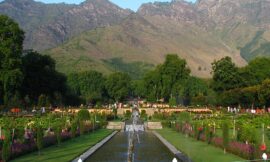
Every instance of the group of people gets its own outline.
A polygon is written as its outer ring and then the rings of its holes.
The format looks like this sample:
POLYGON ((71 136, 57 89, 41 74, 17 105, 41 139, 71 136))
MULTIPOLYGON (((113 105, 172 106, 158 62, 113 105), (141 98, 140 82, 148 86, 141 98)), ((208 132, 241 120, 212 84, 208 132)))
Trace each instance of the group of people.
MULTIPOLYGON (((262 114, 266 112, 267 112, 267 110, 263 109, 258 109, 260 108, 254 109, 255 108, 245 109, 241 109, 240 111, 240 108, 233 107, 229 107, 228 105, 227 110, 227 112, 232 113, 241 113, 239 112, 244 113, 258 114, 262 114)), ((269 111, 270 113, 270 108, 268 108, 268 113, 269 111)))

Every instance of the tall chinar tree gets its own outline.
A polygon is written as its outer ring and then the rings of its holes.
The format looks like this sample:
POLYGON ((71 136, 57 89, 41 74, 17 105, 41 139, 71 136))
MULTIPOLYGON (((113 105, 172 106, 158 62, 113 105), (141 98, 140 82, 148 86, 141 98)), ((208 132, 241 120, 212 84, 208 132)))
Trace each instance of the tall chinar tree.
POLYGON ((105 85, 107 92, 110 97, 111 98, 115 101, 117 102, 122 101, 127 98, 130 94, 131 88, 131 79, 128 74, 123 73, 119 72, 117 72, 108 76, 107 81, 106 79, 105 85))
POLYGON ((12 99, 14 94, 18 92, 23 80, 23 73, 21 69, 22 61, 21 59, 23 47, 24 33, 24 32, 20 29, 18 24, 8 17, 3 15, 0 15, 0 80, 0 84, 2 87, 3 96, 4 104, 8 106, 12 99))
POLYGON ((166 102, 170 101, 171 105, 176 105, 176 97, 179 97, 180 93, 180 90, 183 86, 184 81, 189 78, 190 73, 190 69, 187 66, 187 64, 185 60, 178 57, 178 55, 174 54, 168 54, 166 57, 165 62, 162 64, 157 66, 154 70, 147 73, 146 74, 144 78, 144 84, 145 90, 144 94, 148 101, 152 101, 153 102, 162 99, 166 102))
POLYGON ((212 88, 217 92, 221 92, 232 89, 241 87, 242 80, 241 79, 238 69, 234 63, 233 63, 231 58, 227 56, 217 61, 214 61, 212 64, 212 71, 213 77, 212 88))
POLYGON ((187 64, 185 60, 178 57, 178 55, 174 54, 168 54, 164 63, 160 68, 160 72, 161 76, 162 84, 161 83, 162 89, 162 96, 164 97, 165 101, 168 101, 170 98, 178 96, 177 91, 174 90, 177 89, 178 89, 179 85, 181 85, 185 79, 186 80, 189 76, 190 72, 190 70, 187 66, 187 64))

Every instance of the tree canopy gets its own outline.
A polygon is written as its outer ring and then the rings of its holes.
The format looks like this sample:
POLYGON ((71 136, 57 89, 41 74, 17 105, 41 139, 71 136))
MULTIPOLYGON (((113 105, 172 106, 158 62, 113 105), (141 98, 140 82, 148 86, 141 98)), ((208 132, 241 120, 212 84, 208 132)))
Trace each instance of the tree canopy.
POLYGON ((20 29, 18 24, 8 17, 3 15, 0 15, 0 68, 0 81, 2 86, 3 96, 5 105, 6 104, 8 104, 13 96, 19 89, 22 83, 23 79, 23 75, 21 67, 22 63, 21 58, 22 53, 24 36, 24 32, 20 29))
POLYGON ((241 79, 239 74, 238 69, 234 63, 233 63, 231 58, 229 57, 225 57, 220 60, 212 62, 212 67, 213 81, 212 86, 215 91, 220 92, 231 89, 237 88, 239 87, 241 83, 241 79))
POLYGON ((114 101, 122 101, 123 99, 127 98, 130 93, 131 87, 131 79, 128 74, 118 72, 110 75, 108 77, 105 84, 108 94, 114 101))
POLYGON ((83 96, 83 97, 87 103, 92 103, 94 104, 99 101, 102 101, 105 96, 105 79, 101 73, 94 71, 87 71, 89 72, 76 73, 70 74, 68 77, 68 84, 74 94, 79 95, 83 96))

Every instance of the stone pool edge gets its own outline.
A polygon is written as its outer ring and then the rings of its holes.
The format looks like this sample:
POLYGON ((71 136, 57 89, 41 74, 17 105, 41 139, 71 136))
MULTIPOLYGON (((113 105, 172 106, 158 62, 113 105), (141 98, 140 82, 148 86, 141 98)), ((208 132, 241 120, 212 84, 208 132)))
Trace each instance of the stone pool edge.
POLYGON ((89 149, 85 152, 73 160, 71 161, 74 162, 78 162, 79 158, 80 159, 83 161, 85 160, 94 153, 105 144, 116 134, 119 132, 117 131, 115 131, 109 135, 101 141, 96 144, 89 149))
POLYGON ((185 162, 193 162, 192 160, 183 153, 182 153, 174 146, 164 138, 158 133, 155 131, 153 131, 153 133, 166 147, 174 154, 177 159, 182 161, 185 162))

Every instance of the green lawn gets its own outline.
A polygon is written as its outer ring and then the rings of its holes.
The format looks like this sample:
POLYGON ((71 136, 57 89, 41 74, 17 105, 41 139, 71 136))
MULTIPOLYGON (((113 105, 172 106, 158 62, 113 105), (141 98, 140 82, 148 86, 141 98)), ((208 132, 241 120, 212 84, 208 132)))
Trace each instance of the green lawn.
POLYGON ((101 129, 92 133, 64 142, 59 146, 53 146, 46 148, 45 148, 41 151, 41 155, 39 156, 37 152, 31 153, 13 160, 13 162, 63 162, 67 162, 72 160, 97 143, 103 139, 107 136, 112 132, 111 130, 101 129))
POLYGON ((222 149, 209 145, 205 142, 198 141, 192 138, 186 137, 185 136, 185 135, 179 133, 171 129, 165 128, 164 129, 157 131, 160 135, 161 135, 177 148, 179 150, 187 155, 195 162, 231 162, 245 160, 241 158, 232 154, 224 154, 222 149))

